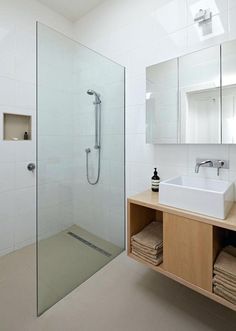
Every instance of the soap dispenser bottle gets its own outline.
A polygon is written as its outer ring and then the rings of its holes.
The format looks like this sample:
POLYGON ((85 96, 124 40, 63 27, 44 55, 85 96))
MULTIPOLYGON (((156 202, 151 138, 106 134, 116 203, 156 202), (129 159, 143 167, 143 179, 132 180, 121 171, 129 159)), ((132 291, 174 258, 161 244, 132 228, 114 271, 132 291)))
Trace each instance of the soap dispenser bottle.
POLYGON ((160 177, 158 175, 157 168, 154 168, 154 175, 152 176, 151 183, 152 184, 151 187, 152 191, 155 192, 159 192, 160 177))
POLYGON ((24 135, 24 140, 28 140, 29 138, 28 132, 25 132, 24 135))

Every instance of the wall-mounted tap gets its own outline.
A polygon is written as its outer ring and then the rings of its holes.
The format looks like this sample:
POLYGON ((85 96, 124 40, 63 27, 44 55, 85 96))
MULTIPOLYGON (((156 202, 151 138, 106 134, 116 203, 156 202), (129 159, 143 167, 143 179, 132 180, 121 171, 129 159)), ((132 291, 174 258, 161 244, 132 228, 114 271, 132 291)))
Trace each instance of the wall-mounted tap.
POLYGON ((217 168, 217 176, 219 176, 219 172, 221 168, 228 169, 229 169, 229 161, 216 159, 211 159, 204 160, 206 159, 201 159, 197 158, 196 160, 195 173, 199 173, 199 168, 202 167, 210 167, 217 168))
POLYGON ((202 166, 213 167, 213 162, 211 160, 207 160, 199 161, 197 160, 195 168, 195 173, 199 173, 199 168, 202 166))

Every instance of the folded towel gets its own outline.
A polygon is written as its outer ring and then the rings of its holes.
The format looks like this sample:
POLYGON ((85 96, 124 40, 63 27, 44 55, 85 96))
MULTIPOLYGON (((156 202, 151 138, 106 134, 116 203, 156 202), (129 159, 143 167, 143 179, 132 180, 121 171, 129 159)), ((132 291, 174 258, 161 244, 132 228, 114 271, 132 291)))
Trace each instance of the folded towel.
POLYGON ((219 255, 216 261, 214 266, 214 270, 221 272, 222 274, 233 278, 234 279, 236 279, 236 248, 232 246, 227 246, 219 255))
POLYGON ((155 259, 151 259, 147 257, 137 253, 134 251, 132 251, 132 254, 141 259, 156 266, 162 263, 163 261, 163 256, 162 254, 158 255, 159 256, 155 259))
POLYGON ((236 247, 229 245, 230 246, 226 246, 224 249, 225 252, 228 253, 236 258, 236 247))
POLYGON ((134 253, 139 254, 142 256, 152 259, 157 259, 159 255, 163 253, 163 250, 161 250, 157 253, 155 255, 153 254, 148 253, 141 250, 137 249, 133 247, 132 250, 132 252, 136 252, 134 253))
POLYGON ((234 304, 236 304, 236 296, 231 293, 231 292, 226 290, 219 286, 214 286, 214 290, 213 288, 214 293, 228 301, 234 304))
POLYGON ((230 274, 225 272, 222 270, 218 271, 220 270, 214 269, 214 274, 219 275, 222 277, 226 278, 227 280, 233 283, 235 283, 236 281, 236 277, 230 274))
POLYGON ((153 222, 148 225, 140 232, 132 237, 133 240, 138 243, 152 249, 157 249, 163 242, 163 226, 161 222, 153 222))
POLYGON ((148 253, 153 254, 157 254, 155 253, 159 250, 163 250, 163 241, 160 243, 156 249, 153 249, 146 246, 135 241, 135 240, 131 238, 131 243, 132 247, 134 247, 138 249, 140 249, 148 253))
POLYGON ((227 291, 230 291, 232 294, 236 296, 236 286, 228 283, 223 280, 223 281, 215 276, 213 279, 213 285, 223 287, 221 288, 227 291))
POLYGON ((218 281, 218 279, 228 284, 236 287, 236 277, 228 276, 224 274, 223 273, 216 270, 214 270, 215 277, 218 281))
POLYGON ((150 256, 149 255, 138 252, 136 250, 132 250, 132 253, 136 254, 137 257, 137 255, 141 258, 145 258, 151 261, 156 262, 158 260, 159 260, 160 255, 164 255, 161 253, 154 257, 150 256))
POLYGON ((146 249, 143 245, 143 248, 141 245, 137 245, 134 241, 131 245, 132 249, 138 251, 136 252, 141 252, 141 253, 149 255, 154 257, 160 253, 163 252, 163 247, 158 248, 154 250, 147 248, 146 249))

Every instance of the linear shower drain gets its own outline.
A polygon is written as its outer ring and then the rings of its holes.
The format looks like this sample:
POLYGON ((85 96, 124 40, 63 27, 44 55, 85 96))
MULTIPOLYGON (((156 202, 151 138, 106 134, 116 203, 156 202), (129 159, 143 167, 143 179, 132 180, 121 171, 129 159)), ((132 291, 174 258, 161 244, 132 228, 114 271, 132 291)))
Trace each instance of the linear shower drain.
POLYGON ((99 252, 107 257, 113 257, 111 256, 113 255, 108 252, 97 246, 83 238, 74 233, 70 231, 66 233, 68 234, 74 238, 80 241, 91 248, 99 252))

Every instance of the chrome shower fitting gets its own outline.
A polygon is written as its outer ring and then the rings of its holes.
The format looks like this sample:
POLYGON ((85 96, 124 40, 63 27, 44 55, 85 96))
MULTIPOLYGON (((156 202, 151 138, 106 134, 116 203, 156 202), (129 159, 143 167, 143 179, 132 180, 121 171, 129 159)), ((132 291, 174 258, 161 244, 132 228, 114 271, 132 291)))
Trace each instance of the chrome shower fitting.
POLYGON ((33 163, 29 163, 27 166, 27 169, 32 172, 34 172, 34 171, 36 167, 37 166, 33 163))
POLYGON ((98 183, 100 176, 100 166, 101 160, 100 162, 101 156, 101 101, 100 96, 96 91, 90 89, 86 91, 88 95, 94 95, 96 100, 92 103, 95 105, 95 140, 94 149, 98 151, 98 162, 97 177, 95 181, 93 182, 90 180, 89 175, 88 156, 90 152, 91 154, 91 150, 90 148, 86 148, 85 150, 86 154, 86 170, 87 180, 89 184, 94 185, 98 183))
POLYGON ((212 18, 212 12, 208 9, 202 10, 204 9, 199 9, 199 10, 196 14, 194 18, 194 22, 198 22, 200 26, 203 23, 210 21, 212 18))
POLYGON ((87 92, 87 94, 91 95, 95 95, 95 100, 94 104, 100 104, 101 102, 100 98, 100 94, 99 94, 93 90, 89 89, 87 92))

